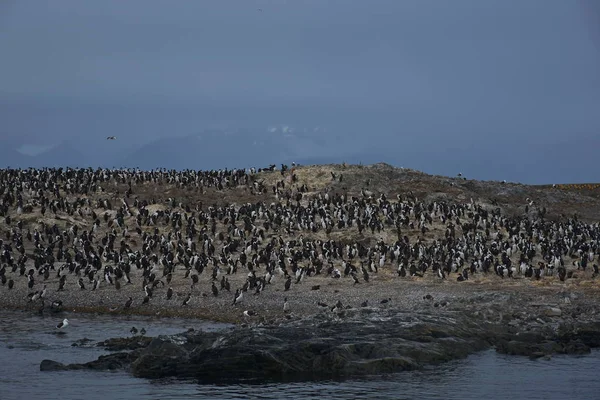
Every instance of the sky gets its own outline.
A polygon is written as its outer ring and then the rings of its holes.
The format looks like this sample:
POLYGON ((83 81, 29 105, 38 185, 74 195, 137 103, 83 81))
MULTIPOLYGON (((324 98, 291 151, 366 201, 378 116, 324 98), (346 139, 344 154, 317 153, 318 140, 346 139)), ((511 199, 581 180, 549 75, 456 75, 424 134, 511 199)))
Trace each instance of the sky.
POLYGON ((503 174, 515 181, 545 183, 559 179, 600 181, 600 171, 590 159, 600 155, 600 3, 594 0, 214 0, 190 1, 126 0, 4 0, 0 2, 0 140, 25 154, 37 154, 67 139, 84 148, 96 138, 117 135, 122 145, 135 146, 162 138, 188 136, 209 128, 242 128, 262 134, 275 126, 289 126, 297 133, 307 131, 328 138, 332 152, 381 154, 382 161, 449 176, 459 171, 479 179, 499 179, 503 174))

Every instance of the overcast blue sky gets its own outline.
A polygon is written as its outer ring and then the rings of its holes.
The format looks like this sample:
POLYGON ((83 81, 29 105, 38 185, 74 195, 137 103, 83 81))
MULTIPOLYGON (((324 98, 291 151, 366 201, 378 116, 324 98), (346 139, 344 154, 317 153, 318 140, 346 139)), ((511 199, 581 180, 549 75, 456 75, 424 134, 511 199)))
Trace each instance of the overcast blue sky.
POLYGON ((504 166, 513 180, 535 182, 552 181, 566 162, 571 174, 560 178, 574 180, 581 176, 600 181, 600 168, 593 169, 586 158, 600 156, 600 2, 593 0, 275 0, 253 1, 59 0, 3 0, 0 4, 0 133, 2 140, 26 152, 73 137, 80 143, 113 133, 130 146, 165 136, 186 136, 207 128, 233 126, 265 131, 274 126, 290 126, 297 132, 321 126, 328 129, 320 134, 334 136, 348 152, 367 148, 387 154, 399 148, 397 165, 421 167, 424 171, 452 175, 461 167, 480 179, 498 179, 504 166), (558 160, 561 150, 573 151, 558 160))

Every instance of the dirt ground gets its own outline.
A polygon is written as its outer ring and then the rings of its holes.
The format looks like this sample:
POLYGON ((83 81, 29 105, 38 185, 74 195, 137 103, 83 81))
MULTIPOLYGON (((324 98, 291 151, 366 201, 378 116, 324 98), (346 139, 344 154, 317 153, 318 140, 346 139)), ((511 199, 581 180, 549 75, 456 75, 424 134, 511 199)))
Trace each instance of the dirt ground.
MULTIPOLYGON (((216 283, 219 293, 215 297, 211 289, 212 281, 209 270, 203 273, 198 284, 193 289, 182 265, 177 267, 170 285, 157 286, 148 304, 141 304, 144 297, 141 271, 133 269, 131 276, 132 285, 122 284, 120 290, 103 281, 97 291, 86 281, 86 290, 79 289, 75 275, 68 275, 64 291, 57 292, 58 279, 54 270, 46 281, 36 275, 36 286, 29 290, 26 278, 7 268, 6 277, 14 280, 14 288, 10 290, 4 285, 0 286, 0 303, 1 307, 36 311, 41 308, 41 301, 30 302, 28 294, 45 284, 48 289, 45 306, 47 312, 52 301, 61 300, 66 312, 86 312, 152 315, 162 317, 192 317, 231 322, 274 321, 285 318, 293 318, 333 308, 339 300, 343 306, 359 307, 366 301, 369 307, 396 307, 408 310, 423 302, 455 304, 478 293, 497 292, 517 293, 519 297, 559 304, 567 293, 577 293, 597 302, 600 280, 592 279, 592 271, 576 272, 573 278, 563 282, 554 277, 544 277, 540 282, 527 278, 503 279, 492 273, 487 275, 475 274, 467 281, 459 283, 453 275, 442 281, 431 274, 421 278, 399 277, 393 264, 389 262, 368 281, 356 285, 350 277, 337 279, 321 275, 306 278, 299 284, 292 283, 290 290, 284 291, 285 278, 279 275, 259 294, 244 292, 242 303, 233 305, 235 289, 243 287, 248 271, 239 270, 237 274, 226 276, 231 286, 230 292, 221 289, 219 276, 216 283), (167 286, 172 286, 174 294, 171 300, 166 299, 167 286), (192 296, 188 305, 181 305, 188 292, 192 296), (129 297, 133 299, 131 308, 123 308, 129 297), (286 298, 290 311, 284 314, 283 305, 286 298), (255 316, 243 316, 244 311, 256 312, 255 316), (434 300, 423 300, 426 294, 431 294, 434 300)), ((575 216, 585 222, 596 223, 600 220, 600 184, 537 186, 508 183, 467 180, 457 177, 432 176, 414 170, 395 168, 383 163, 369 166, 329 165, 296 167, 293 182, 289 172, 283 175, 279 171, 258 173, 253 179, 265 186, 265 193, 256 193, 251 185, 220 190, 210 187, 146 183, 133 186, 133 192, 127 201, 132 204, 134 198, 150 201, 150 210, 167 209, 175 205, 175 209, 184 212, 187 207, 206 210, 208 206, 278 201, 272 191, 272 186, 283 180, 286 190, 295 193, 303 187, 304 203, 308 197, 322 193, 346 193, 350 196, 360 196, 363 189, 376 197, 383 193, 393 202, 400 196, 426 201, 476 202, 491 208, 500 208, 505 215, 533 216, 545 208, 546 218, 557 219, 575 216)), ((7 241, 7 233, 19 220, 23 222, 23 229, 32 231, 56 224, 62 232, 75 224, 84 229, 91 229, 92 219, 87 215, 68 215, 63 212, 40 214, 40 207, 34 206, 32 213, 17 214, 15 209, 8 210, 13 222, 9 225, 4 217, 0 219, 0 237, 7 241)), ((393 229, 359 234, 356 228, 303 234, 306 238, 360 241, 373 244, 381 238, 388 243, 395 241, 397 235, 393 229)), ((93 200, 110 199, 118 206, 127 188, 126 184, 113 181, 103 185, 104 191, 88 196, 93 200)), ((436 221, 424 237, 418 230, 405 232, 412 240, 421 235, 426 242, 442 236, 446 227, 436 221)), ((131 216, 124 221, 130 228, 126 239, 134 251, 140 248, 143 239, 133 229, 135 218, 131 216)), ((93 210, 101 217, 106 211, 112 216, 115 212, 99 207, 93 210)), ((96 237, 102 237, 110 228, 101 224, 96 237)), ((32 243, 26 243, 27 254, 33 254, 32 243)), ((162 224, 160 231, 166 234, 172 229, 162 224)), ((34 202, 34 198, 26 194, 25 200, 34 202)), ((219 224, 218 231, 226 230, 225 226, 219 224)), ((284 240, 292 239, 279 231, 284 240)), ((143 227, 147 232, 154 228, 143 227)), ((259 269, 257 276, 265 273, 259 269)))

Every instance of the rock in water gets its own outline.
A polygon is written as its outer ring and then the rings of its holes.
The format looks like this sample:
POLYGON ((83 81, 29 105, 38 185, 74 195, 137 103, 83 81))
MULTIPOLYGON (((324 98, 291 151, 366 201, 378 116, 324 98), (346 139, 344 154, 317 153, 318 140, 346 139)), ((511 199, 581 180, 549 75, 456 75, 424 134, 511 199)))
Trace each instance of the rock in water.
POLYGON ((81 370, 85 369, 92 370, 114 370, 123 369, 131 364, 131 362, 137 358, 138 354, 136 351, 128 353, 115 353, 101 356, 96 360, 82 364, 70 364, 66 365, 52 360, 43 360, 40 364, 40 371, 54 371, 77 370, 81 370))
MULTIPOLYGON (((501 353, 528 356, 533 358, 548 357, 553 354, 588 354, 591 347, 600 347, 600 322, 579 319, 560 324, 557 330, 538 323, 534 315, 522 320, 523 326, 513 326, 502 321, 493 324, 479 318, 471 318, 469 313, 452 315, 420 313, 405 313, 387 309, 358 308, 345 310, 344 314, 332 316, 325 314, 275 325, 268 325, 217 332, 189 331, 182 334, 153 338, 145 348, 101 356, 97 360, 82 364, 63 364, 48 360, 41 361, 40 370, 47 371, 88 369, 93 370, 128 369, 135 377, 156 378, 176 376, 180 378, 193 378, 206 383, 224 383, 256 381, 307 381, 317 379, 347 378, 412 370, 453 360, 493 346, 501 353)), ((113 340, 107 342, 132 345, 113 340)))
POLYGON ((404 316, 385 318, 373 315, 374 320, 369 322, 370 316, 350 313, 350 317, 347 321, 313 320, 274 326, 239 329, 223 333, 195 332, 154 339, 132 364, 130 370, 136 377, 151 378, 173 376, 194 378, 206 382, 225 382, 245 380, 304 380, 397 372, 419 368, 422 364, 437 363, 464 357, 473 352, 489 347, 489 343, 471 332, 481 329, 472 324, 454 325, 441 316, 437 321, 418 323, 404 329, 398 329, 407 323, 404 316))
POLYGON ((65 365, 59 362, 54 361, 46 359, 40 363, 40 371, 62 371, 66 370, 65 365))
POLYGON ((178 375, 178 367, 186 364, 188 360, 188 353, 183 346, 184 342, 181 338, 179 341, 164 336, 153 339, 136 360, 132 363, 131 368, 132 373, 136 376, 151 378, 155 378, 178 375))

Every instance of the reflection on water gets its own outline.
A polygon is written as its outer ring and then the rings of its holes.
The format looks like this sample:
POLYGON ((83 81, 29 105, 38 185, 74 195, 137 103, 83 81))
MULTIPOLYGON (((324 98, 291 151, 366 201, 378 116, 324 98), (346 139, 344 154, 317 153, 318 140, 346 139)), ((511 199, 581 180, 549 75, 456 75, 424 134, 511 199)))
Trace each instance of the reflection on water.
POLYGON ((298 398, 309 399, 383 399, 500 399, 598 399, 600 362, 600 350, 583 357, 557 356, 549 360, 531 360, 527 358, 498 355, 493 350, 476 354, 467 358, 424 370, 338 382, 232 385, 200 385, 194 382, 173 379, 149 380, 133 378, 123 371, 111 372, 77 371, 53 372, 39 372, 39 363, 45 358, 67 363, 91 361, 106 352, 94 347, 72 347, 73 342, 85 338, 97 341, 112 337, 129 336, 131 327, 145 328, 149 336, 178 333, 188 329, 227 329, 226 325, 191 320, 130 317, 68 315, 70 324, 65 335, 56 335, 54 327, 62 318, 44 318, 27 314, 2 312, 0 323, 0 396, 3 400, 60 398, 65 399, 129 399, 133 398, 154 399, 180 399, 193 397, 203 399, 242 399, 247 397, 266 399, 298 398))

